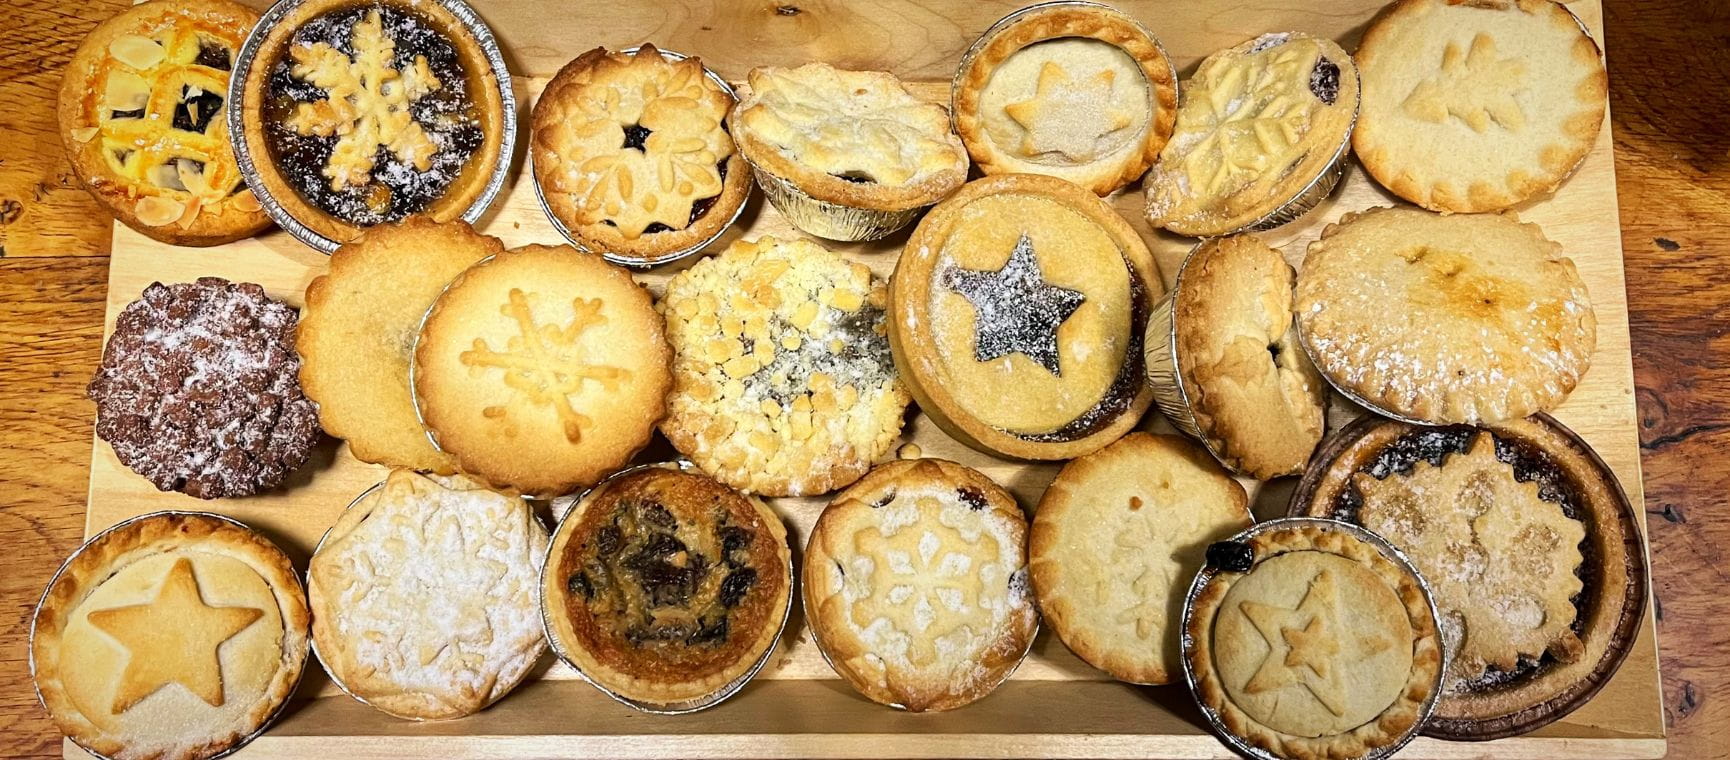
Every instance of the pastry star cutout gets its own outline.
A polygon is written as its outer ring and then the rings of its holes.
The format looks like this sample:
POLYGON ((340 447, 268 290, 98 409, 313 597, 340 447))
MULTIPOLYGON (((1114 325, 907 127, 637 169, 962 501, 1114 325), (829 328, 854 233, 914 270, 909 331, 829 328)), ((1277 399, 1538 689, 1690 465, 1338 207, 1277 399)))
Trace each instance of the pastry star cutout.
POLYGON ((181 558, 170 568, 154 601, 143 604, 92 611, 86 617, 92 625, 116 639, 130 654, 114 698, 112 713, 120 714, 170 682, 180 684, 212 706, 223 706, 224 698, 218 646, 262 617, 263 610, 244 607, 212 607, 203 602, 189 558, 181 558))
POLYGON ((1019 238, 1007 262, 998 271, 975 271, 949 265, 940 275, 941 285, 965 297, 976 308, 974 353, 976 361, 987 362, 1015 353, 1022 353, 1058 377, 1062 376, 1056 330, 1087 300, 1081 292, 1046 284, 1030 239, 1024 232, 1019 238))
POLYGON ((1473 37, 1469 52, 1462 52, 1459 42, 1449 42, 1444 49, 1440 72, 1416 86, 1403 103, 1404 110, 1414 118, 1440 124, 1450 115, 1460 119, 1476 132, 1485 132, 1493 122, 1512 132, 1519 132, 1525 124, 1523 109, 1513 95, 1524 85, 1526 64, 1517 58, 1498 59, 1493 38, 1484 32, 1473 37))
POLYGON ((1383 637, 1367 636, 1354 637, 1348 649, 1341 646, 1345 633, 1337 617, 1341 604, 1332 573, 1323 569, 1314 579, 1298 608, 1290 609, 1249 601, 1240 603, 1240 609, 1262 635, 1270 648, 1269 654, 1244 687, 1252 695, 1300 683, 1335 716, 1343 716, 1346 709, 1344 687, 1339 672, 1332 665, 1344 658, 1359 660, 1392 648, 1392 642, 1383 637))
POLYGON ((1115 71, 1103 70, 1078 82, 1057 63, 1046 61, 1040 70, 1034 96, 1028 100, 1007 105, 1005 112, 1027 131, 1018 149, 1024 156, 1034 156, 1055 151, 1074 161, 1086 161, 1098 156, 1098 138, 1131 125, 1134 120, 1132 112, 1116 106, 1113 96, 1115 71))

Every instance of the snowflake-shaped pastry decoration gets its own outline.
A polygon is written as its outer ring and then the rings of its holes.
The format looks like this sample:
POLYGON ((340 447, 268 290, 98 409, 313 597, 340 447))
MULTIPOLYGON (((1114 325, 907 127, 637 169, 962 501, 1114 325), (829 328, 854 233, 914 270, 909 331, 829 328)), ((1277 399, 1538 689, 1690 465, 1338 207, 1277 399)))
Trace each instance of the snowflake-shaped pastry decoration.
MULTIPOLYGON (((854 623, 863 630, 883 619, 908 638, 907 659, 916 666, 928 666, 938 659, 938 643, 968 629, 981 634, 987 612, 982 603, 984 584, 980 570, 997 560, 999 545, 986 531, 970 542, 958 529, 934 520, 922 521, 885 535, 877 526, 861 530, 853 537, 857 556, 878 558, 870 580, 870 594, 855 601, 850 609, 854 623)), ((921 504, 921 510, 937 511, 938 506, 921 504)))
POLYGON ((1526 63, 1515 57, 1499 58, 1494 40, 1488 33, 1477 33, 1467 50, 1458 41, 1450 41, 1444 48, 1439 72, 1416 85, 1403 102, 1404 111, 1416 119, 1433 123, 1443 123, 1451 116, 1457 118, 1475 132, 1484 133, 1494 123, 1511 132, 1521 131, 1526 123, 1525 114, 1515 95, 1525 83, 1527 68, 1526 63))
MULTIPOLYGON (((574 444, 581 440, 583 429, 592 424, 592 419, 573 408, 570 397, 581 391, 585 382, 597 382, 610 391, 629 378, 631 372, 621 368, 589 363, 577 355, 578 344, 586 331, 605 322, 601 300, 577 298, 572 301, 573 317, 564 327, 536 323, 528 295, 514 287, 500 312, 517 323, 518 335, 509 338, 503 351, 493 350, 483 338, 476 338, 472 349, 461 353, 459 359, 464 365, 476 369, 496 369, 504 371, 504 383, 535 406, 551 406, 557 415, 567 440, 574 444)), ((505 406, 488 406, 481 413, 489 419, 502 419, 508 414, 505 406)))
POLYGON ((396 41, 384 32, 380 11, 373 9, 351 27, 352 57, 326 42, 292 46, 290 75, 325 90, 327 98, 298 105, 285 124, 296 134, 337 138, 323 172, 333 191, 369 184, 380 146, 421 172, 429 170, 438 146, 412 115, 411 105, 442 87, 423 54, 401 69, 392 68, 396 57, 396 41))
POLYGON ((1186 110, 1173 144, 1189 146, 1182 160, 1182 170, 1192 188, 1216 195, 1291 162, 1293 151, 1309 127, 1312 112, 1322 101, 1309 92, 1309 71, 1305 68, 1315 57, 1299 45, 1281 45, 1241 57, 1191 94, 1206 107, 1186 110))

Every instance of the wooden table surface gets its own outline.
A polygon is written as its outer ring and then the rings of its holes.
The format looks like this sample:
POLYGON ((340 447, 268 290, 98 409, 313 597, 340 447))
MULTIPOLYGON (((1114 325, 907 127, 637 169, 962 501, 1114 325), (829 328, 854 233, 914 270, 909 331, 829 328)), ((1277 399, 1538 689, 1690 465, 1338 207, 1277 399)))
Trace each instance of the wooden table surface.
MULTIPOLYGON (((1671 758, 1730 758, 1730 581, 1730 507, 1730 469, 1722 460, 1730 451, 1730 189, 1730 0, 1647 0, 1605 3, 1613 123, 1652 558, 1671 758)), ((128 4, 123 0, 0 0, 0 245, 0 757, 58 757, 62 743, 32 694, 25 641, 34 604, 55 567, 81 540, 94 411, 82 392, 99 359, 111 221, 77 185, 61 152, 53 108, 61 69, 92 25, 128 4)), ((737 2, 722 15, 700 0, 669 3, 689 6, 683 24, 721 16, 728 23, 817 25, 859 13, 829 1, 737 2)), ((884 3, 880 12, 901 12, 902 3, 884 3)))

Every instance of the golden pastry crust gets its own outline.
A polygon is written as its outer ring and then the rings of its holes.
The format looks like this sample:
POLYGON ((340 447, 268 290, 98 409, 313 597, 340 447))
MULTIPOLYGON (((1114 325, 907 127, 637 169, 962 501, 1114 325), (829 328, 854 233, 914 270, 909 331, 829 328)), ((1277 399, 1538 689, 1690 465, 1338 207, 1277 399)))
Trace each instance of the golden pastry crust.
POLYGON ((1317 520, 1263 531, 1246 542, 1256 562, 1247 572, 1218 572, 1196 593, 1187 616, 1185 655, 1198 701, 1216 713, 1228 733, 1281 757, 1305 760, 1358 758, 1381 747, 1402 743, 1425 714, 1437 687, 1443 658, 1434 612, 1418 578, 1363 541, 1317 520))
POLYGON ((1438 212, 1478 212, 1504 209, 1555 190, 1578 166, 1597 141, 1606 110, 1607 78, 1597 45, 1565 7, 1549 0, 1401 0, 1386 8, 1367 29, 1355 57, 1363 77, 1363 114, 1354 135, 1354 149, 1369 174, 1398 196, 1438 212))
POLYGON ((536 104, 531 121, 531 150, 535 180, 550 211, 587 249, 647 262, 703 243, 730 224, 750 193, 751 180, 747 166, 735 148, 724 121, 735 104, 733 95, 708 78, 698 57, 669 61, 650 43, 631 54, 596 48, 572 60, 552 78, 536 104))
POLYGON ((496 488, 553 497, 596 482, 621 467, 646 444, 666 409, 670 356, 663 325, 647 291, 623 269, 568 247, 528 246, 507 251, 466 271, 433 303, 414 351, 413 388, 422 418, 440 447, 454 456, 461 471, 496 488))
POLYGON ((1560 406, 1587 370, 1595 347, 1596 321, 1588 294, 1573 262, 1532 223, 1522 224, 1511 214, 1441 216, 1410 207, 1373 209, 1343 216, 1311 244, 1296 286, 1296 310, 1303 344, 1319 370, 1339 389, 1398 416, 1439 423, 1494 421, 1521 417, 1560 406))
POLYGON ((898 441, 909 396, 899 379, 884 336, 886 287, 864 267, 805 239, 785 241, 768 237, 741 242, 673 277, 657 307, 665 317, 673 355, 673 390, 668 399, 669 415, 660 428, 673 445, 706 472, 734 488, 769 496, 822 494, 856 481, 898 441))
POLYGON ((1231 233, 1253 225, 1296 198, 1343 157, 1358 112, 1359 80, 1351 56, 1330 40, 1297 33, 1266 34, 1209 56, 1186 83, 1173 134, 1146 182, 1148 222, 1179 234, 1208 237, 1231 233))
POLYGON ((770 654, 792 607, 791 551, 781 519, 760 499, 739 493, 710 478, 668 466, 651 466, 621 474, 597 487, 574 506, 556 535, 542 589, 544 616, 559 653, 586 678, 609 693, 653 707, 677 708, 727 692, 770 654))
POLYGON ((122 222, 148 237, 174 245, 211 246, 255 235, 270 226, 270 220, 243 181, 231 147, 224 111, 232 58, 259 17, 254 10, 228 0, 157 0, 128 9, 100 24, 79 46, 61 81, 57 109, 61 140, 76 176, 122 222))
POLYGON ((794 183, 801 192, 825 202, 884 211, 900 211, 933 204, 965 183, 968 165, 967 150, 950 130, 947 108, 914 97, 896 77, 886 72, 841 70, 817 61, 792 69, 760 67, 749 73, 749 92, 734 109, 730 129, 741 151, 754 166, 794 183))
POLYGON ((454 461, 431 443, 415 411, 409 381, 413 345, 427 310, 449 283, 476 262, 504 251, 499 239, 477 233, 465 222, 436 223, 417 215, 401 222, 376 226, 331 254, 329 272, 314 279, 307 289, 295 343, 302 360, 299 378, 306 395, 318 403, 320 424, 328 434, 347 440, 352 454, 363 461, 443 474, 455 473, 454 461))
POLYGON ((280 549, 252 530, 214 514, 166 511, 131 520, 96 536, 63 565, 44 595, 34 620, 31 659, 38 695, 61 731, 84 749, 118 759, 190 760, 218 755, 244 743, 275 717, 297 686, 308 655, 308 607, 298 574, 280 549), (117 711, 104 702, 110 698, 124 704, 117 711), (143 630, 136 647, 125 642, 143 630), (152 633, 171 626, 175 636, 152 633))
POLYGON ((1175 70, 1158 42, 1135 20, 1110 6, 1065 4, 1021 13, 1006 24, 1002 21, 974 44, 954 80, 951 103, 955 129, 984 174, 1027 172, 1061 177, 1103 196, 1141 177, 1154 162, 1172 133, 1178 99, 1175 70), (1007 65, 1013 75, 999 75, 1007 65))
POLYGON ((1178 367, 1196 425, 1208 445, 1227 467, 1262 480, 1301 472, 1323 435, 1328 387, 1299 344, 1294 320, 1292 290, 1296 274, 1280 253, 1251 235, 1205 241, 1186 259, 1174 298, 1174 337, 1178 367))
POLYGON ((514 689, 528 674, 546 647, 538 605, 539 574, 549 537, 527 500, 483 489, 461 478, 438 480, 396 468, 377 490, 370 491, 344 512, 322 540, 308 567, 308 594, 313 615, 312 636, 320 660, 343 689, 360 700, 393 716, 417 720, 453 719, 476 713, 514 689))
POLYGON ((1040 610, 1065 644, 1083 660, 1118 679, 1134 683, 1161 684, 1182 680, 1180 632, 1173 609, 1179 606, 1209 544, 1229 537, 1253 524, 1245 491, 1203 449, 1180 437, 1135 432, 1102 449, 1066 464, 1041 498, 1030 531, 1030 573, 1040 610))
POLYGON ((340 243, 357 238, 368 226, 418 213, 443 223, 461 218, 482 197, 506 155, 504 92, 483 46, 457 17, 439 3, 385 0, 362 11, 349 0, 306 0, 262 32, 256 56, 244 80, 240 105, 244 139, 257 175, 251 179, 296 221, 318 235, 340 243), (390 65, 404 43, 383 23, 382 9, 411 18, 449 47, 461 75, 440 78, 428 68, 425 54, 389 72, 400 87, 390 88, 358 71, 368 65, 390 65), (411 103, 454 92, 463 104, 458 122, 479 132, 478 144, 453 166, 433 159, 448 148, 429 136, 429 122, 389 116, 411 112, 411 103), (305 156, 277 157, 273 131, 309 139, 337 138, 318 174, 339 197, 323 205, 307 198, 292 176, 309 168, 305 156), (360 50, 345 53, 324 39, 310 45, 295 42, 303 28, 354 14, 348 36, 370 40, 360 50), (379 176, 397 171, 443 187, 428 192, 408 210, 400 211, 379 176), (346 97, 300 102, 276 91, 272 81, 279 66, 291 80, 346 97), (388 147, 395 170, 373 164, 380 147, 388 147), (351 219, 347 211, 375 216, 376 220, 351 219), (327 210, 326 204, 348 210, 343 213, 327 210))
POLYGON ((874 701, 916 712, 949 710, 972 703, 993 691, 1026 656, 1039 623, 1026 578, 1026 520, 1012 496, 979 472, 944 460, 922 459, 884 463, 834 499, 818 518, 806 548, 801 579, 806 617, 828 662, 853 688, 874 701))
POLYGON ((1162 290, 1156 264, 1138 234, 1103 201, 1074 184, 1053 177, 1021 174, 992 176, 971 183, 927 214, 909 239, 890 283, 889 335, 896 365, 921 409, 951 435, 977 449, 1002 456, 1044 460, 1067 459, 1095 451, 1131 430, 1153 400, 1144 378, 1143 335, 1151 307, 1162 290))

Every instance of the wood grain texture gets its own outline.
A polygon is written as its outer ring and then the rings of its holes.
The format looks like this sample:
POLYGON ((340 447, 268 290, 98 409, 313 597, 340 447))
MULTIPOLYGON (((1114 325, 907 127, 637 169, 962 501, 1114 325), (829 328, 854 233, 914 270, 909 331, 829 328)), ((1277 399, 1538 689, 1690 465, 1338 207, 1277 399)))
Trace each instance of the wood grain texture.
MULTIPOLYGON (((1673 0, 1609 9, 1607 20, 1617 158, 1644 452, 1665 669, 1671 756, 1686 758, 1730 756, 1730 713, 1722 685, 1729 676, 1722 620, 1730 611, 1717 587, 1726 579, 1723 551, 1730 529, 1711 519, 1730 480, 1721 467, 1696 468, 1694 462, 1716 462, 1730 446, 1730 351, 1719 310, 1730 298, 1722 256, 1729 251, 1724 93, 1730 84, 1725 55, 1725 0, 1702 3, 1673 0)), ((0 39, 0 162, 0 246, 12 259, 0 263, 0 483, 0 610, 0 755, 58 754, 59 742, 30 693, 22 646, 29 610, 50 572, 80 536, 90 408, 81 391, 100 349, 104 259, 68 257, 105 251, 110 225, 92 201, 67 185, 50 114, 59 69, 78 39, 119 3, 9 2, 0 39), (57 257, 26 262, 20 256, 57 257)), ((1018 2, 962 3, 934 13, 919 3, 709 3, 572 3, 568 12, 535 18, 526 35, 504 35, 514 70, 545 74, 583 47, 656 39, 675 49, 697 52, 734 78, 754 64, 824 58, 843 66, 876 63, 909 77, 938 78, 973 34, 1018 2), (597 25, 616 30, 617 39, 592 35, 597 25)), ((1218 22, 1217 4, 1187 4, 1182 11, 1157 15, 1157 26, 1184 24, 1234 39, 1280 25, 1281 11, 1267 11, 1253 29, 1218 22)), ((1352 43, 1363 20, 1355 12, 1313 30, 1352 43)), ((482 8, 498 29, 521 3, 482 8)), ((1573 756, 1580 747, 1557 744, 1540 756, 1573 756)), ((1172 48, 1186 64, 1208 49, 1172 48)), ((341 745, 294 744, 308 753, 341 745)), ((449 744, 421 746, 451 752, 449 744)))

